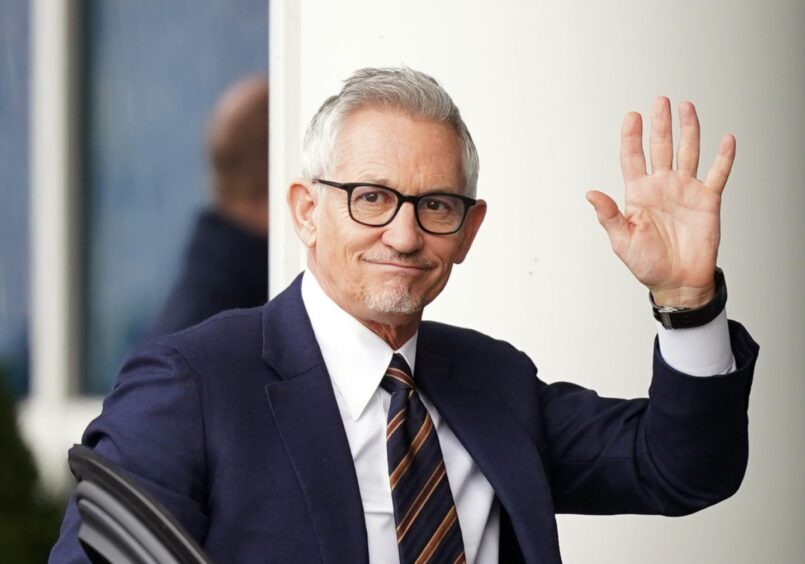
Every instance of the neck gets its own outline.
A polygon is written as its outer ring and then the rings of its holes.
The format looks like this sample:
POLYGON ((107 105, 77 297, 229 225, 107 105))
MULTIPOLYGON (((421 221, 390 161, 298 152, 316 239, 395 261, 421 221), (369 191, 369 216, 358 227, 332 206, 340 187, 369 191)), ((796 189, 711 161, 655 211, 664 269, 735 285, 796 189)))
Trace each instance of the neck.
POLYGON ((419 318, 414 321, 405 324, 399 325, 384 323, 359 318, 355 318, 386 342, 395 351, 399 349, 409 340, 414 336, 418 328, 420 319, 419 318))

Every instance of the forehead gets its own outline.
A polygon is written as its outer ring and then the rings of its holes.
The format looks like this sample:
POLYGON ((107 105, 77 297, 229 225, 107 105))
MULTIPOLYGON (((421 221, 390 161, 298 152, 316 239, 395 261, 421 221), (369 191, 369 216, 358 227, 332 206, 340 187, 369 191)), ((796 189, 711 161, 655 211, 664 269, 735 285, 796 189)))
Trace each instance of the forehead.
POLYGON ((348 115, 336 140, 334 159, 334 172, 342 182, 370 181, 389 184, 405 192, 420 191, 439 188, 460 192, 463 188, 463 176, 459 138, 450 125, 421 118, 414 118, 402 112, 391 109, 364 109, 348 115))

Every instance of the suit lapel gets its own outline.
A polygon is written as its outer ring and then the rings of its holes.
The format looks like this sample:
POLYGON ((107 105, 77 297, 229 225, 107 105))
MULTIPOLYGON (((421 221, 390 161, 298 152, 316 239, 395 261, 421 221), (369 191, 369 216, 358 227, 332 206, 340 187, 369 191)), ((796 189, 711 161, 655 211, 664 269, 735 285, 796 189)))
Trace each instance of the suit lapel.
POLYGON ((470 386, 464 383, 471 380, 452 373, 450 361, 420 347, 417 353, 416 368, 416 381, 464 446, 487 479, 510 517, 518 542, 527 562, 561 562, 558 549, 558 538, 550 489, 542 467, 539 453, 524 428, 510 412, 500 396, 493 390, 470 386))
POLYGON ((263 359, 280 375, 281 380, 266 387, 269 405, 286 450, 305 496, 309 514, 319 541, 323 562, 368 562, 368 549, 363 509, 354 465, 332 386, 301 299, 299 276, 291 286, 265 307, 263 317, 263 359))

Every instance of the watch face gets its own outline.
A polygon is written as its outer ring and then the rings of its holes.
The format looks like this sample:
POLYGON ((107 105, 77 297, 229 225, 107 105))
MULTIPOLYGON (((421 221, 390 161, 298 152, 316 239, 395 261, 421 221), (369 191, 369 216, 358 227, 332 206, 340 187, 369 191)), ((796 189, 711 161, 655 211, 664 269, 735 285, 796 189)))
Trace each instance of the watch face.
POLYGON ((690 311, 690 308, 682 307, 669 306, 665 306, 656 310, 660 313, 674 313, 686 311, 690 311))

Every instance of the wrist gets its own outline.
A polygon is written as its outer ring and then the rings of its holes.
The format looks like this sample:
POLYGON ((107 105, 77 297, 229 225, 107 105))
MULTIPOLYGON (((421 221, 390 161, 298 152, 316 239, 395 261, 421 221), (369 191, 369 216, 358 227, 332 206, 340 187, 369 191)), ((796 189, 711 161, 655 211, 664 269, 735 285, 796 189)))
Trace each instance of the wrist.
POLYGON ((715 280, 709 286, 701 288, 693 287, 682 287, 662 290, 652 289, 650 290, 653 303, 659 307, 669 307, 691 309, 696 309, 703 306, 713 300, 716 294, 715 280))

